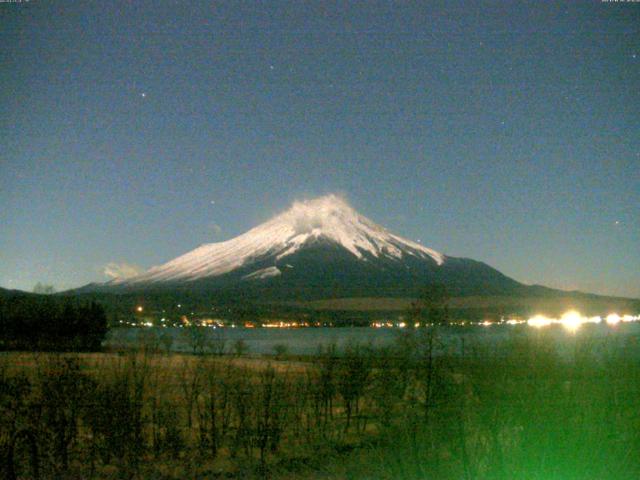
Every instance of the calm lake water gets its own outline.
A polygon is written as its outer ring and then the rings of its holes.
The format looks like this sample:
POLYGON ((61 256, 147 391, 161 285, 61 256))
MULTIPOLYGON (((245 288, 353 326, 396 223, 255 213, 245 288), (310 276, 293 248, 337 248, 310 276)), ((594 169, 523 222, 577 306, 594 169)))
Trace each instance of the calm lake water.
MULTIPOLYGON (((335 344, 339 351, 351 343, 379 346, 391 345, 405 330, 394 328, 368 328, 364 327, 283 329, 275 328, 200 328, 197 333, 203 335, 210 351, 224 343, 226 352, 232 352, 234 344, 240 339, 245 343, 249 354, 273 354, 277 346, 285 345, 287 353, 309 355, 317 353, 319 348, 335 344)), ((595 350, 640 344, 640 323, 627 323, 611 326, 603 323, 583 325, 576 331, 571 332, 559 325, 537 328, 525 325, 502 325, 453 327, 441 328, 439 334, 445 349, 458 354, 467 354, 478 346, 490 349, 497 348, 506 341, 513 338, 545 335, 545 340, 553 342, 561 354, 571 354, 577 344, 587 339, 595 350)), ((192 352, 192 342, 189 329, 177 328, 118 328, 110 331, 104 345, 109 348, 134 348, 150 341, 157 341, 163 334, 171 337, 171 350, 177 352, 192 352)))

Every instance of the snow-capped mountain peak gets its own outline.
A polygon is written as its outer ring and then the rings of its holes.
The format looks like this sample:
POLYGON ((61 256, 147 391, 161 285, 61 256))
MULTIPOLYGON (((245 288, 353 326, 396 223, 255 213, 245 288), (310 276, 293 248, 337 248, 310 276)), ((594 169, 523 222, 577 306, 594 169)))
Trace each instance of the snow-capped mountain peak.
POLYGON ((367 218, 357 213, 347 202, 338 196, 332 194, 308 201, 295 202, 289 210, 271 221, 287 223, 295 232, 294 236, 288 239, 289 248, 278 255, 283 257, 297 250, 300 245, 311 239, 323 237, 340 245, 359 258, 363 258, 363 253, 367 252, 376 257, 383 255, 401 258, 404 247, 410 247, 410 253, 415 254, 419 252, 431 256, 439 265, 444 261, 444 257, 439 253, 418 244, 391 234, 384 228, 376 224, 367 218))
POLYGON ((433 261, 440 266, 445 260, 445 256, 419 244, 392 234, 382 227, 356 212, 345 200, 335 195, 328 195, 311 200, 295 202, 290 209, 266 222, 231 240, 203 245, 188 253, 160 266, 155 267, 136 277, 123 281, 127 284, 181 280, 194 280, 221 275, 249 265, 255 260, 273 256, 274 267, 259 272, 249 278, 266 278, 280 273, 275 263, 305 247, 320 241, 329 242, 345 249, 358 259, 366 260, 368 256, 400 259, 407 255, 433 261))

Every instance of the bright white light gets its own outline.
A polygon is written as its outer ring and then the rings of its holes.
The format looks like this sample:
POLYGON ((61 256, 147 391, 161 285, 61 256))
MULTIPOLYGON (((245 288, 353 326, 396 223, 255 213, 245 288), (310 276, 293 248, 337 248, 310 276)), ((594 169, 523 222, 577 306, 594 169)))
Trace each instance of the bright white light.
POLYGON ((143 311, 143 307, 141 306, 137 306, 136 310, 138 311, 136 312, 141 312, 143 311))
POLYGON ((606 322, 611 325, 614 325, 620 322, 621 321, 621 317, 617 314, 615 313, 611 313, 613 314, 609 314, 606 318, 606 322))
POLYGON ((542 315, 536 315, 528 320, 527 323, 530 327, 531 326, 538 328, 547 326, 551 324, 552 320, 542 315))
POLYGON ((583 317, 576 311, 572 310, 573 311, 569 311, 562 315, 560 322, 565 328, 571 331, 577 330, 584 321, 583 317))

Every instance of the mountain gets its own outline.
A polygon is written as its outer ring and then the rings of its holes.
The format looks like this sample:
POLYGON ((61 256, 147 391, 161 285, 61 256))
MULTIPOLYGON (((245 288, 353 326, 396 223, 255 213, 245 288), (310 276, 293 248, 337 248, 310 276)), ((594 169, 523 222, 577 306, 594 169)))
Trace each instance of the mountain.
POLYGON ((394 297, 415 295, 428 284, 445 284, 453 295, 511 295, 529 288, 483 263, 471 259, 451 257, 394 234, 355 211, 347 202, 334 194, 312 200, 294 203, 289 210, 235 238, 223 242, 206 244, 133 278, 111 281, 104 284, 91 284, 78 291, 85 292, 133 293, 138 292, 202 292, 213 295, 230 296, 236 295, 256 299, 316 299, 359 296, 374 297, 394 297))
POLYGON ((0 287, 0 299, 6 298, 25 297, 36 297, 40 295, 29 292, 19 290, 11 289, 7 289, 0 287))

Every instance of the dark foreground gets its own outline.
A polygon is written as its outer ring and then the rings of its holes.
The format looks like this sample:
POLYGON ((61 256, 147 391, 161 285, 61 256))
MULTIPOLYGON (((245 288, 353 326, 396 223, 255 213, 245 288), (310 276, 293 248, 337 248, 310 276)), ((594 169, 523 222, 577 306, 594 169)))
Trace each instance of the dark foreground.
POLYGON ((2 478, 148 478, 159 479, 204 478, 541 479, 640 479, 640 347, 637 336, 598 338, 583 334, 572 345, 572 355, 559 355, 547 332, 526 336, 515 334, 494 346, 468 345, 464 356, 439 352, 439 336, 424 330, 403 335, 391 346, 374 349, 350 344, 339 356, 330 347, 311 358, 262 357, 167 355, 151 350, 122 354, 2 354, 0 373, 0 446, 2 478))

